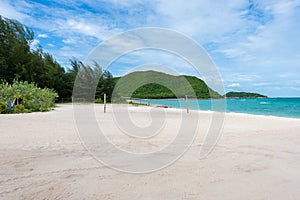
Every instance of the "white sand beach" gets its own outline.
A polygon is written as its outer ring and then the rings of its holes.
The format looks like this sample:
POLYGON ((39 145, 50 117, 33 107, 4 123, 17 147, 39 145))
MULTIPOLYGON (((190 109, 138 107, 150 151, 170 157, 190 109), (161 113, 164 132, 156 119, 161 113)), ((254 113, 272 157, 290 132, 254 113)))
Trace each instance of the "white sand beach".
MULTIPOLYGON (((45 113, 39 113, 0 115, 0 199, 129 199, 198 199, 212 200, 219 199, 225 200, 242 199, 299 199, 300 192, 300 119, 292 119, 267 116, 260 116, 241 114, 226 114, 222 134, 213 151, 204 159, 199 159, 199 152, 211 120, 211 112, 200 112, 198 134, 191 147, 182 157, 170 166, 151 173, 135 174, 120 172, 105 166, 91 156, 89 152, 84 148, 78 135, 74 119, 72 104, 60 104, 53 111, 45 113)), ((104 115, 102 111, 102 105, 96 105, 97 119, 114 145, 125 150, 137 152, 142 151, 157 150, 167 143, 172 142, 174 130, 176 130, 181 119, 178 110, 166 108, 167 117, 163 134, 153 137, 151 142, 137 142, 119 133, 112 120, 111 105, 107 108, 108 113, 104 115)), ((136 107, 132 106, 129 111, 138 125, 145 126, 152 122, 149 113, 150 107, 136 107)))

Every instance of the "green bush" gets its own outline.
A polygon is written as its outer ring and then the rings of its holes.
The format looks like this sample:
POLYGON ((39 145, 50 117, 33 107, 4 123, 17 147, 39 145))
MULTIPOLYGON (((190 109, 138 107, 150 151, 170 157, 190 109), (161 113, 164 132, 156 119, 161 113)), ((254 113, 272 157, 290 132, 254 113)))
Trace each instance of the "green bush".
POLYGON ((7 107, 5 102, 0 102, 0 114, 4 114, 8 112, 7 107))
POLYGON ((98 104, 103 103, 102 99, 101 98, 97 98, 96 100, 95 98, 95 103, 100 103, 98 104))
MULTIPOLYGON (((15 106, 13 112, 15 113, 24 112, 47 111, 53 106, 54 106, 55 99, 58 95, 57 94, 54 90, 46 88, 42 89, 38 87, 34 83, 30 83, 21 81, 14 81, 13 84, 4 83, 0 84, 0 102, 8 102, 13 100, 14 98, 18 98, 22 96, 23 100, 23 105, 19 105, 15 106)), ((6 107, 6 103, 4 103, 5 105, 6 107)))
POLYGON ((17 105, 15 105, 13 111, 13 113, 23 113, 24 109, 24 106, 21 104, 17 105))

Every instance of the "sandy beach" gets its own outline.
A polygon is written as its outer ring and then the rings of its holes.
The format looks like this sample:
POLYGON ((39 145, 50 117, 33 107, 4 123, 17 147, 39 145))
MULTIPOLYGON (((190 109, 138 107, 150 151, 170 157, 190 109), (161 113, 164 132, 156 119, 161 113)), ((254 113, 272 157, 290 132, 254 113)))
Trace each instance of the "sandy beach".
MULTIPOLYGON (((226 113, 221 137, 214 149, 205 159, 199 159, 199 151, 211 121, 211 112, 200 112, 198 128, 198 133, 190 148, 181 158, 171 165, 155 172, 142 174, 133 174, 121 172, 105 166, 95 159, 83 146, 77 132, 72 104, 60 104, 53 111, 45 113, 39 113, 0 115, 0 199, 129 199, 203 199, 208 200, 223 199, 298 199, 300 195, 300 119, 294 119, 266 116, 226 113)), ((112 120, 111 105, 107 108, 108 113, 104 115, 102 111, 104 105, 96 105, 96 117, 98 122, 108 135, 107 136, 114 145, 125 150, 135 152, 154 151, 158 149, 172 141, 180 117, 178 110, 166 108, 167 117, 162 134, 154 137, 151 142, 142 142, 133 140, 119 133, 112 120)), ((140 126, 147 126, 151 121, 149 110, 163 108, 137 107, 131 106, 132 119, 140 126)))

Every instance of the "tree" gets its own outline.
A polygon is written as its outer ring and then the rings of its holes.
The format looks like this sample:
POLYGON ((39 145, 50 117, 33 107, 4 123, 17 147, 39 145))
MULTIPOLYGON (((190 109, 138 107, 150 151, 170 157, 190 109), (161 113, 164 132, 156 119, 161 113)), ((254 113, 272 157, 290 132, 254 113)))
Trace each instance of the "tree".
POLYGON ((15 20, 8 19, 0 16, 0 82, 7 82, 11 84, 14 80, 33 82, 39 87, 44 88, 50 88, 55 90, 58 94, 60 98, 71 98, 75 79, 81 84, 80 87, 83 93, 90 97, 97 89, 96 97, 102 97, 105 92, 110 100, 113 87, 113 82, 111 73, 102 69, 99 64, 95 62, 93 66, 86 66, 80 61, 74 58, 70 60, 72 68, 66 71, 53 57, 50 53, 44 52, 41 46, 33 50, 30 49, 30 45, 34 38, 34 34, 32 30, 15 20), (92 88, 93 86, 98 86, 94 88, 92 88))
POLYGON ((112 74, 107 70, 103 70, 103 68, 96 62, 94 62, 93 66, 86 65, 79 61, 73 58, 71 61, 72 68, 68 71, 74 78, 76 87, 76 95, 79 95, 74 97, 75 98, 87 99, 88 101, 92 101, 95 99, 88 99, 92 97, 97 98, 101 98, 103 101, 104 92, 107 96, 107 101, 110 102, 111 100, 112 93, 114 88, 114 80, 112 74))
POLYGON ((73 75, 75 75, 73 93, 73 97, 76 100, 82 101, 93 102, 95 97, 95 93, 98 83, 101 78, 102 74, 102 69, 96 62, 93 67, 84 64, 80 61, 74 59, 72 60, 71 61, 72 69, 70 70, 73 75), (77 74, 74 73, 77 72, 77 74))
POLYGON ((30 61, 30 44, 33 40, 35 34, 27 27, 15 20, 7 19, 0 16, 0 79, 4 79, 11 84, 13 80, 20 77, 24 72, 30 61))
POLYGON ((32 51, 31 52, 30 45, 34 38, 34 33, 27 27, 15 20, 7 19, 0 16, 0 80, 4 80, 11 84, 14 79, 22 81, 35 82, 40 87, 44 88, 46 87, 55 89, 60 96, 64 97, 66 94, 64 90, 64 80, 63 80, 65 72, 64 68, 48 53, 43 52, 42 46, 32 51))
POLYGON ((105 93, 106 95, 108 103, 109 102, 111 102, 112 95, 115 84, 115 82, 112 75, 108 70, 104 70, 104 71, 100 79, 96 92, 96 98, 101 98, 103 101, 103 97, 105 93))

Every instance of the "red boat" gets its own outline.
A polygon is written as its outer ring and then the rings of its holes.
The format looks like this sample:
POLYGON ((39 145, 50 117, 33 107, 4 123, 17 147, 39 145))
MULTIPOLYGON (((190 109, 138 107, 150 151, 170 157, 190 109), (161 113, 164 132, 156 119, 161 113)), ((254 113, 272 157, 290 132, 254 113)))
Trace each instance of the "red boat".
POLYGON ((170 108, 167 106, 156 106, 156 108, 170 108))

